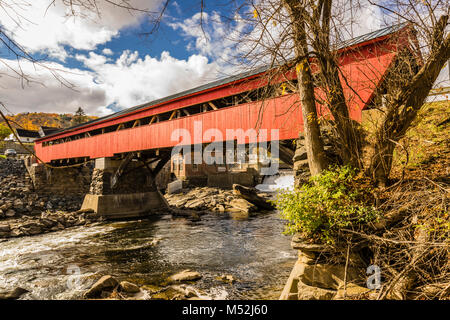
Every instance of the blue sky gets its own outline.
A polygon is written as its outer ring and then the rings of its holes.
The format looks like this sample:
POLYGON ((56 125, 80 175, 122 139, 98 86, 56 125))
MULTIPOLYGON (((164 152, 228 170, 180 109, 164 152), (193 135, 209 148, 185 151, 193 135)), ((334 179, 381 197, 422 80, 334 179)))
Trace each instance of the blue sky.
MULTIPOLYGON (((149 55, 154 57, 160 56, 163 51, 169 51, 172 57, 179 59, 187 59, 193 52, 187 49, 187 45, 193 39, 188 39, 180 35, 180 31, 175 30, 166 23, 177 21, 182 21, 189 18, 198 12, 192 9, 192 5, 184 7, 181 11, 182 6, 175 1, 167 9, 164 21, 159 26, 158 31, 150 35, 145 35, 145 33, 152 29, 153 24, 145 18, 137 25, 121 29, 119 35, 113 38, 109 41, 103 44, 98 45, 94 52, 101 54, 103 49, 107 48, 111 50, 113 54, 109 57, 116 59, 126 50, 138 51, 141 56, 149 55)), ((71 59, 67 65, 74 67, 84 68, 83 64, 75 59, 71 59)), ((81 50, 74 50, 74 52, 83 53, 81 50)))

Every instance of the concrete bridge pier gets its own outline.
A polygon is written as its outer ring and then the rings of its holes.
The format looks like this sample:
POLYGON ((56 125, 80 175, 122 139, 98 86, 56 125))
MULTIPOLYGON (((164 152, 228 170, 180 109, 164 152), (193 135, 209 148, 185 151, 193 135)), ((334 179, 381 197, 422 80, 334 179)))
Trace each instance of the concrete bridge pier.
POLYGON ((129 153, 124 158, 119 160, 111 158, 100 158, 95 160, 95 167, 93 171, 89 193, 85 196, 82 209, 91 209, 100 215, 108 219, 131 218, 145 216, 156 213, 160 213, 167 210, 168 206, 165 199, 157 188, 156 177, 168 160, 168 157, 160 157, 149 160, 140 159, 135 153, 129 153))

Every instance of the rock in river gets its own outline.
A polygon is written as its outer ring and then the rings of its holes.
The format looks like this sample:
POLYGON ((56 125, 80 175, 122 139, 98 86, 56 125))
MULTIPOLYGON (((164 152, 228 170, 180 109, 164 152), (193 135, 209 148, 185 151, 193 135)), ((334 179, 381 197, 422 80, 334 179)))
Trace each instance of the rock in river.
POLYGON ((122 281, 121 283, 120 281, 120 287, 123 292, 130 293, 136 293, 140 292, 140 288, 136 285, 130 282, 126 281, 122 281))
POLYGON ((9 234, 11 230, 10 226, 8 225, 10 224, 0 224, 0 236, 2 236, 9 235, 9 234))
POLYGON ((230 201, 229 204, 232 208, 232 210, 241 212, 246 213, 256 212, 257 211, 257 207, 251 203, 244 199, 234 199, 230 201))
POLYGON ((221 281, 231 283, 233 283, 237 280, 231 275, 223 275, 216 277, 216 279, 221 281))
POLYGON ((169 194, 165 195, 168 202, 174 212, 178 215, 184 215, 179 213, 179 210, 187 210, 225 212, 240 212, 248 214, 252 212, 257 212, 258 209, 265 210, 272 210, 273 207, 264 195, 259 194, 255 188, 249 188, 235 184, 233 187, 234 191, 208 187, 189 189, 184 189, 180 192, 176 194, 169 194))
POLYGON ((258 191, 254 188, 251 188, 247 187, 237 184, 233 184, 233 194, 240 197, 245 200, 254 205, 260 209, 265 210, 270 210, 274 209, 274 206, 264 198, 258 195, 258 191))
POLYGON ((191 281, 199 280, 202 277, 200 273, 194 271, 188 270, 184 270, 180 272, 169 277, 168 280, 172 282, 191 281))
POLYGON ((13 290, 9 292, 4 292, 0 293, 0 300, 15 300, 19 298, 24 294, 30 291, 27 290, 19 287, 18 287, 13 290))
POLYGON ((118 281, 111 276, 110 275, 106 275, 99 279, 84 295, 85 298, 92 298, 99 297, 101 294, 103 290, 112 290, 118 285, 118 281))

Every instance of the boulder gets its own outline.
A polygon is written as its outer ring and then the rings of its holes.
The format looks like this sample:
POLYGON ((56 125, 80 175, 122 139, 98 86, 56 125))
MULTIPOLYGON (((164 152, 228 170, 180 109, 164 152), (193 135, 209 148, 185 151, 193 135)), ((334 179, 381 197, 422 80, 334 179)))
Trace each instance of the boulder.
POLYGON ((309 242, 308 239, 304 238, 301 234, 298 233, 293 236, 291 243, 291 247, 296 250, 299 250, 303 252, 326 252, 332 250, 332 247, 329 246, 324 244, 318 244, 309 242))
POLYGON ((4 292, 0 293, 0 300, 14 300, 18 299, 24 294, 29 292, 29 291, 20 287, 18 287, 13 290, 9 292, 4 292))
POLYGON ((35 235, 39 234, 43 232, 43 226, 40 224, 36 222, 28 222, 23 224, 22 223, 21 227, 24 232, 31 235, 35 235))
MULTIPOLYGON (((301 282, 309 286, 319 287, 319 288, 336 290, 340 289, 344 287, 345 269, 345 265, 332 265, 317 264, 313 265, 305 265, 303 273, 300 277, 301 282)), ((347 284, 351 282, 357 282, 363 279, 362 278, 357 268, 348 267, 347 272, 346 278, 347 284)))
POLYGON ((231 275, 221 275, 217 277, 216 278, 216 279, 224 282, 232 283, 236 281, 236 279, 231 275))
POLYGON ((248 213, 257 211, 257 207, 251 203, 244 199, 234 199, 229 202, 229 205, 234 209, 241 212, 248 213))
POLYGON ((120 281, 120 287, 123 292, 130 293, 136 293, 140 292, 140 288, 136 285, 130 282, 126 281, 122 281, 121 283, 120 281))
POLYGON ((9 224, 0 224, 0 233, 9 233, 11 229, 9 224))
POLYGON ((258 190, 254 188, 247 187, 237 184, 233 184, 233 194, 240 197, 240 198, 244 199, 257 207, 262 210, 270 210, 274 209, 274 206, 265 199, 264 198, 259 196, 258 194, 258 190))
POLYGON ((204 201, 201 199, 196 199, 188 201, 185 205, 185 207, 189 209, 199 210, 199 209, 201 210, 205 205, 204 201))
POLYGON ((309 167, 307 158, 306 160, 300 160, 295 162, 293 168, 294 171, 303 170, 307 170, 309 167))
POLYGON ((182 294, 183 298, 191 298, 198 297, 197 292, 192 288, 185 285, 174 285, 170 287, 176 290, 181 294, 182 294))
POLYGON ((189 197, 185 197, 187 198, 183 198, 171 203, 172 204, 176 207, 179 208, 183 207, 188 201, 193 200, 189 197))
POLYGON ((22 200, 20 199, 16 199, 13 204, 15 210, 23 210, 24 206, 24 204, 22 200))
POLYGON ((221 204, 217 205, 213 208, 213 211, 221 212, 221 213, 225 212, 225 207, 221 204))
POLYGON ((11 209, 8 209, 5 214, 7 218, 8 217, 14 217, 16 214, 15 210, 11 209))
POLYGON ((201 274, 195 271, 190 271, 192 270, 187 269, 173 275, 168 278, 169 281, 172 282, 192 281, 195 281, 201 279, 201 274))
POLYGON ((298 300, 330 300, 334 298, 336 296, 337 292, 334 290, 324 289, 307 285, 300 281, 299 281, 297 285, 298 289, 298 300))
POLYGON ((101 277, 89 290, 85 292, 84 297, 87 298, 92 298, 99 297, 101 294, 103 290, 112 290, 118 285, 118 281, 111 276, 110 275, 106 275, 106 276, 101 277))
POLYGON ((306 265, 310 265, 314 264, 317 260, 318 257, 317 256, 315 252, 299 251, 298 252, 298 262, 306 265))
POLYGON ((154 294, 159 292, 163 290, 163 288, 155 285, 147 284, 142 286, 142 289, 150 293, 150 294, 154 294))
POLYGON ((296 149, 293 159, 294 162, 301 161, 301 160, 305 160, 307 159, 307 155, 306 148, 302 146, 302 147, 296 149))
POLYGON ((12 205, 10 202, 6 202, 0 206, 0 209, 5 212, 9 209, 10 209, 12 205))
POLYGON ((179 300, 183 298, 183 294, 178 290, 174 287, 170 286, 155 293, 151 295, 151 299, 154 300, 179 300))
POLYGON ((358 298, 370 292, 371 290, 365 287, 360 286, 353 283, 347 283, 345 291, 343 287, 338 290, 336 295, 333 299, 338 300, 348 298, 358 298))
POLYGON ((45 227, 50 228, 54 226, 57 222, 54 220, 47 218, 40 218, 39 220, 41 224, 43 224, 45 227))

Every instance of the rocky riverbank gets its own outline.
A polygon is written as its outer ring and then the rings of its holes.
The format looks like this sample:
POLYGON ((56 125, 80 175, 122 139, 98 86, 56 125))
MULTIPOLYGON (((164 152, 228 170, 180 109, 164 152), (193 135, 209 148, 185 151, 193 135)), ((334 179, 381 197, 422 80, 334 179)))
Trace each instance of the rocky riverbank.
POLYGON ((256 189, 244 187, 239 185, 234 185, 232 190, 227 190, 216 188, 204 187, 200 187, 192 189, 183 189, 178 193, 165 195, 166 200, 175 213, 195 211, 199 213, 206 212, 212 212, 236 214, 246 216, 250 216, 255 215, 262 210, 272 210, 272 205, 267 201, 271 198, 270 194, 258 192, 256 189))
POLYGON ((36 192, 22 160, 10 159, 0 160, 0 238, 6 238, 32 235, 61 230, 70 227, 84 225, 101 220, 92 211, 88 212, 84 212, 76 211, 80 208, 82 201, 82 197, 75 195, 47 195, 36 192))
POLYGON ((25 166, 22 160, 9 159, 3 160, 0 159, 0 222, 5 219, 33 216, 41 216, 43 212, 48 211, 54 212, 59 211, 65 211, 67 212, 79 210, 83 197, 75 195, 46 195, 37 193, 34 189, 31 179, 26 171, 25 166))
POLYGON ((49 211, 40 213, 40 216, 23 216, 20 218, 10 219, 0 222, 0 238, 6 238, 26 236, 36 235, 44 233, 62 230, 66 228, 85 225, 100 221, 103 219, 92 211, 58 212, 47 212, 49 211))
POLYGON ((349 254, 332 246, 312 243, 297 233, 293 238, 291 244, 292 248, 298 251, 298 259, 293 268, 290 276, 281 295, 280 300, 331 300, 354 299, 366 299, 370 296, 376 295, 375 290, 371 290, 366 287, 365 263, 360 255, 353 253, 349 254))
MULTIPOLYGON (((83 212, 77 210, 81 207, 82 197, 77 195, 47 195, 36 192, 22 160, 8 159, 0 161, 0 238, 6 238, 26 236, 61 230, 70 227, 84 225, 102 220, 93 211, 83 212)), ((176 194, 165 195, 170 208, 169 213, 197 218, 203 213, 214 212, 229 214, 237 218, 244 218, 255 215, 259 212, 272 209, 272 205, 267 200, 271 197, 267 194, 259 193, 256 189, 235 185, 232 190, 224 190, 216 188, 205 188, 184 189, 176 194)))
MULTIPOLYGON (((83 295, 83 299, 103 299, 107 300, 111 299, 128 300, 208 300, 208 296, 202 291, 193 287, 192 284, 202 278, 202 275, 198 272, 187 269, 172 275, 166 279, 166 285, 161 286, 149 285, 144 285, 140 286, 134 283, 127 281, 120 281, 110 275, 106 275, 97 280, 83 295)), ((232 275, 221 275, 216 277, 216 280, 226 283, 230 285, 236 281, 232 275)))

